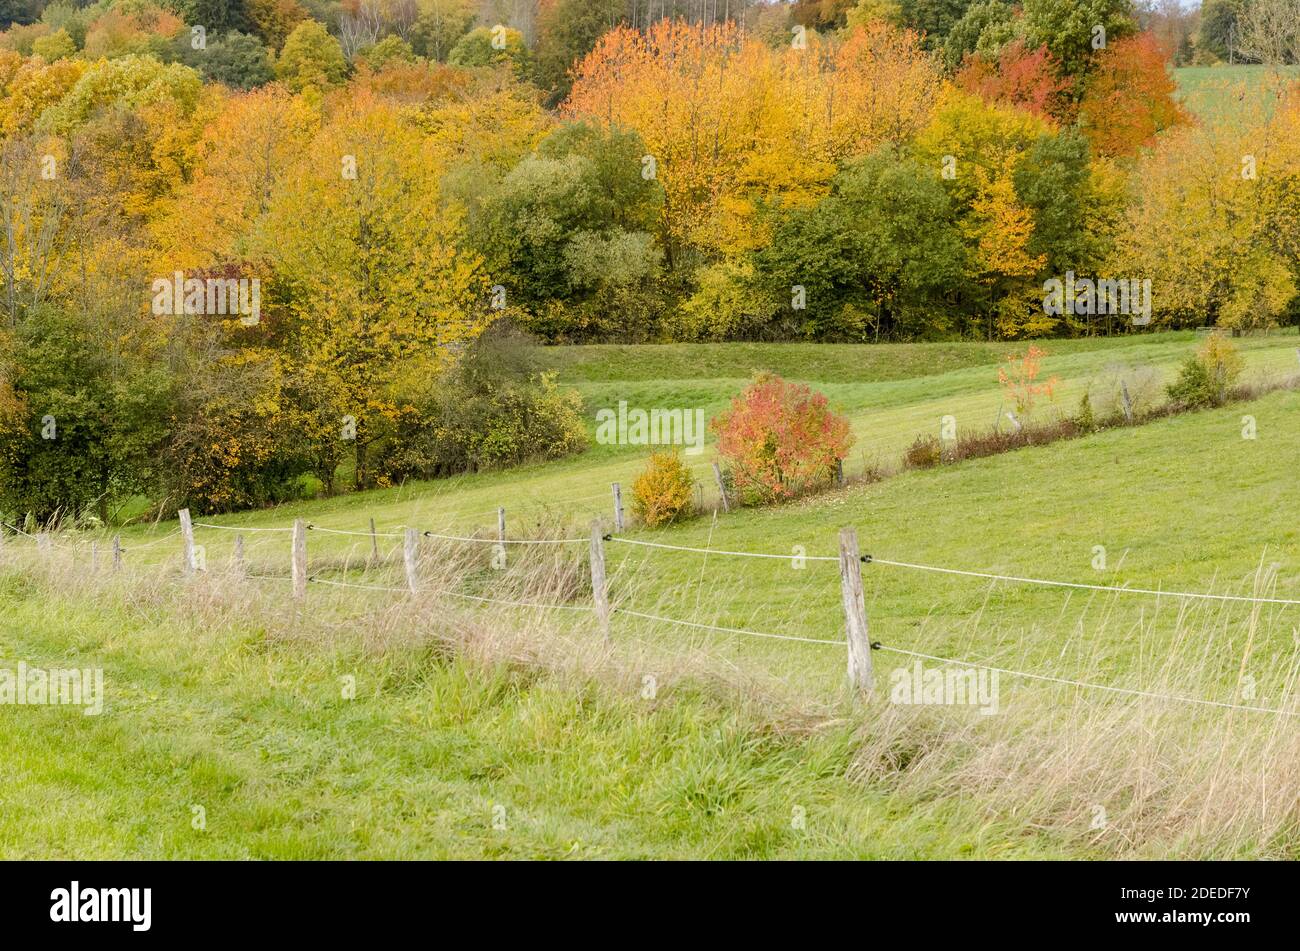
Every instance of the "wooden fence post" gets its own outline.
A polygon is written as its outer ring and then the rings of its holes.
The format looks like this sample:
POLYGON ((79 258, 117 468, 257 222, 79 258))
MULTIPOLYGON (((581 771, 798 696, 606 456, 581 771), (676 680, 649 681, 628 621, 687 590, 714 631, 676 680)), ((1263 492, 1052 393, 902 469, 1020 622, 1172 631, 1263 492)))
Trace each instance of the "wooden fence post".
POLYGON ((840 565, 842 589, 842 599, 846 620, 847 646, 847 668, 850 687, 869 692, 873 687, 873 676, 870 644, 861 574, 861 563, 856 530, 850 526, 840 530, 840 565))
POLYGON ((623 508, 621 497, 621 484, 615 481, 612 485, 614 516, 615 531, 620 532, 624 531, 623 508))
POLYGON ((371 559, 372 563, 378 563, 379 557, 376 528, 374 517, 369 519, 371 542, 372 540, 371 555, 371 559))
POLYGON ((235 538, 232 565, 233 569, 236 574, 243 575, 245 571, 244 556, 244 539, 242 533, 238 533, 235 538))
POLYGON ((48 557, 52 549, 48 531, 41 531, 37 537, 37 546, 42 555, 48 557))
POLYGON ((120 571, 122 559, 122 549, 120 539, 120 534, 115 534, 113 538, 112 548, 113 552, 113 571, 120 571))
POLYGON ((843 459, 836 459, 836 478, 837 484, 841 487, 843 487, 845 483, 844 476, 843 459))
POLYGON ((302 600, 305 596, 307 584, 307 536, 306 522, 300 518, 294 521, 292 537, 292 557, 291 562, 292 596, 294 600, 302 600))
POLYGON ((506 511, 504 507, 498 507, 498 549, 494 557, 493 568, 497 567, 497 561, 498 557, 500 568, 504 569, 507 565, 506 544, 506 511))
POLYGON ((600 519, 591 522, 590 554, 592 586, 597 618, 601 631, 606 640, 610 640, 610 614, 607 584, 603 533, 600 519))
POLYGON ((412 595, 417 592, 417 582, 416 561, 418 538, 417 530, 413 528, 407 528, 405 532, 403 554, 406 580, 409 591, 412 595))
POLYGON ((192 521, 188 508, 182 508, 178 513, 183 544, 183 568, 186 575, 192 574, 194 570, 194 542, 192 521))
POLYGON ((91 569, 92 573, 97 572, 98 566, 98 545, 97 541, 92 541, 91 558, 91 569))
POLYGON ((722 505, 724 512, 729 512, 729 504, 726 492, 724 480, 718 463, 714 462, 712 467, 720 494, 722 505))

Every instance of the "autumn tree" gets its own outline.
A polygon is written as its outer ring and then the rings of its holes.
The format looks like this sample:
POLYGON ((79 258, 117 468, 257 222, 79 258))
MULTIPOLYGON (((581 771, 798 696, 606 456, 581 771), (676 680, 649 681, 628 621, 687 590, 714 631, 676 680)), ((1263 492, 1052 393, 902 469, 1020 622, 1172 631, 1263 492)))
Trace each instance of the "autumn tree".
POLYGON ((245 13, 252 29, 265 43, 271 49, 277 51, 281 49, 291 32, 308 17, 307 11, 298 0, 245 0, 245 13))
POLYGON ((1152 144, 1158 134, 1174 126, 1188 122, 1189 118, 1175 98, 1176 86, 1168 67, 1167 57, 1151 34, 1145 33, 1113 42, 1097 56, 1095 67, 1087 80, 1079 111, 1080 124, 1098 154, 1113 156, 1130 156, 1140 148, 1152 144))
POLYGON ((152 223, 153 243, 158 252, 155 270, 165 274, 177 269, 205 268, 248 258, 263 239, 259 236, 272 199, 311 144, 319 126, 319 115, 300 97, 290 94, 282 87, 271 87, 228 98, 206 125, 198 144, 196 165, 189 179, 152 223), (204 222, 202 229, 192 226, 197 219, 204 222))
POLYGON ((286 302, 287 344, 296 366, 292 383, 306 415, 303 425, 316 450, 321 480, 332 485, 335 464, 345 451, 355 451, 357 482, 363 486, 378 476, 370 470, 369 445, 389 431, 405 410, 392 396, 392 387, 402 374, 436 370, 479 333, 487 321, 487 288, 479 256, 461 251, 462 214, 440 202, 441 164, 431 143, 392 106, 364 98, 344 102, 278 184, 251 255, 272 265, 278 282, 292 290, 286 302), (348 437, 340 435, 347 416, 356 422, 348 437))
POLYGON ((635 130, 646 144, 645 173, 656 176, 664 188, 662 231, 670 264, 696 251, 715 254, 750 250, 768 241, 757 212, 761 203, 809 206, 825 193, 839 163, 884 143, 906 142, 926 123, 939 84, 937 71, 915 36, 877 21, 851 32, 844 40, 823 40, 811 34, 805 48, 770 49, 730 24, 694 27, 683 22, 659 21, 642 34, 628 29, 611 30, 575 70, 575 84, 564 113, 635 130))
POLYGON ((1208 124, 1180 129, 1163 137, 1135 170, 1133 199, 1120 234, 1112 267, 1115 272, 1152 280, 1153 320, 1157 326, 1199 326, 1206 322, 1224 327, 1255 328, 1274 325, 1297 295, 1296 216, 1300 204, 1300 155, 1293 143, 1300 124, 1295 106, 1291 103, 1270 121, 1258 116, 1243 129, 1231 124, 1208 124))
POLYGON ((1073 104, 1069 96, 1073 83, 1069 76, 1063 76, 1058 62, 1045 46, 1029 51, 1020 40, 1016 40, 1003 46, 995 62, 978 55, 968 57, 953 81, 965 91, 979 95, 987 101, 1011 104, 1040 117, 1065 122, 1071 121, 1073 104))
POLYGON ((347 64, 339 43, 317 21, 309 20, 301 23, 288 35, 275 66, 275 75, 294 91, 301 91, 309 85, 322 89, 341 83, 346 78, 347 64))

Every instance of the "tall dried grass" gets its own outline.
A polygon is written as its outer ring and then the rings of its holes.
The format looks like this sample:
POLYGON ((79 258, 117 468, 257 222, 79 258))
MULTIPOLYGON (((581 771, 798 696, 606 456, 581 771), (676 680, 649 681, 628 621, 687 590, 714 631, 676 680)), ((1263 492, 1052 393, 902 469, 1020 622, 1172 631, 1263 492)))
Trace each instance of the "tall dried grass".
MULTIPOLYGON (((988 717, 969 707, 912 706, 890 703, 891 655, 876 653, 878 687, 872 697, 814 693, 775 677, 760 664, 739 661, 632 619, 620 623, 613 643, 606 642, 586 612, 543 610, 464 600, 455 594, 578 607, 591 598, 582 554, 566 546, 538 546, 500 571, 486 567, 483 546, 424 544, 419 595, 321 585, 319 578, 401 589, 402 568, 391 552, 374 564, 340 555, 314 559, 307 602, 291 601, 285 564, 253 559, 242 574, 227 559, 188 579, 178 563, 111 570, 102 554, 98 572, 88 572, 84 551, 22 549, 10 542, 0 570, 11 594, 94 605, 195 639, 237 629, 303 651, 347 643, 378 656, 413 654, 428 663, 456 660, 473 668, 509 669, 524 678, 540 672, 569 679, 575 689, 642 690, 644 671, 654 670, 660 702, 671 703, 675 690, 705 698, 722 715, 744 715, 758 728, 793 736, 845 730, 853 737, 841 769, 858 781, 889 792, 899 809, 947 814, 978 829, 987 823, 1053 837, 1081 854, 1101 857, 1300 858, 1300 697, 1300 638, 1294 609, 1185 601, 1172 619, 1154 612, 1124 632, 1106 603, 1089 611, 1089 625, 1062 623, 1058 668, 1036 673, 1171 697, 1203 698, 1282 711, 1265 714, 1001 677, 1001 712, 988 717), (1111 647, 1118 638, 1137 644, 1137 663, 1123 664, 1111 647), (1254 697, 1247 696, 1246 674, 1254 678, 1254 697)), ((972 647, 965 661, 1025 670, 1025 637, 1053 636, 1050 630, 1001 629, 981 613, 961 635, 972 647)), ((927 621, 909 646, 924 652, 952 635, 927 621)), ((1274 574, 1262 565, 1249 583, 1259 597, 1273 592, 1274 574)), ((790 650, 827 651, 837 665, 841 649, 791 646, 790 650)))

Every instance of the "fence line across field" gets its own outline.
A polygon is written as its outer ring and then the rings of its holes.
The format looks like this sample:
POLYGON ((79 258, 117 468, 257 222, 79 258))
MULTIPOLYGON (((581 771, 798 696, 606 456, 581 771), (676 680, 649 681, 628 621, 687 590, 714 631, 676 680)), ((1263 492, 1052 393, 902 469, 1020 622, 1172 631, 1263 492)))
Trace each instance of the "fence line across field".
MULTIPOLYGON (((879 650, 951 666, 961 666, 985 670, 1023 679, 1141 698, 1247 712, 1297 717, 1300 712, 1118 687, 944 657, 869 641, 859 566, 876 561, 858 553, 856 531, 849 527, 840 532, 842 590, 846 619, 846 639, 815 638, 756 631, 680 619, 609 605, 602 544, 606 538, 597 519, 592 526, 592 555, 594 608, 608 637, 609 616, 621 614, 654 622, 719 633, 831 646, 847 645, 850 683, 859 689, 869 690, 874 686, 870 651, 879 650)), ((303 564, 294 573, 306 580, 337 587, 406 594, 415 592, 413 560, 408 559, 408 578, 413 579, 409 588, 361 584, 305 576, 305 549, 301 554, 303 564)), ((450 596, 482 603, 542 610, 564 609, 587 612, 593 610, 592 606, 551 604, 490 598, 456 592, 442 592, 450 596)), ((301 520, 295 526, 295 538, 305 537, 306 530, 301 520)), ((408 530, 407 540, 414 538, 414 530, 408 530)))
MULTIPOLYGON (((1251 595, 1237 595, 1064 581, 911 562, 864 555, 861 560, 867 564, 1010 583, 1155 597, 1255 604, 1300 605, 1300 599, 1251 595)), ((693 547, 624 537, 606 533, 603 539, 618 544, 697 554, 772 560, 793 560, 823 562, 840 561, 838 556, 804 555, 693 547)), ((498 506, 498 533, 496 538, 448 534, 429 531, 420 532, 423 537, 470 544, 527 546, 532 545, 583 544, 589 541, 586 537, 515 539, 505 537, 506 510, 498 506)), ((253 527, 227 526, 204 522, 188 522, 188 510, 184 510, 183 527, 151 541, 114 547, 119 560, 122 553, 154 546, 196 528, 242 533, 249 532, 282 534, 295 532, 293 527, 253 527)), ((402 539, 406 533, 374 531, 372 519, 371 531, 338 529, 305 523, 305 530, 350 537, 402 539)), ((35 541, 37 545, 75 551, 77 546, 52 541, 47 533, 33 535, 10 523, 0 523, 20 535, 35 541)), ((186 566, 195 566, 190 541, 186 547, 186 566)), ((621 505, 621 499, 615 491, 616 505, 621 505)), ((377 543, 372 551, 372 559, 377 555, 377 543)))
MULTIPOLYGON (((1255 706, 1099 684, 940 656, 872 642, 869 649, 928 660, 945 665, 980 669, 1029 680, 1142 698, 1247 712, 1279 715, 1289 717, 1300 717, 1300 711, 1255 706)), ((615 606, 612 612, 655 622, 721 633, 820 645, 839 646, 845 644, 843 640, 828 638, 814 638, 754 631, 748 629, 716 625, 662 616, 615 606)), ((545 610, 562 609, 591 612, 590 606, 553 604, 495 599, 452 592, 441 592, 447 595, 483 603, 545 610)), ((407 589, 384 586, 365 585, 311 577, 312 582, 342 587, 405 594, 407 589)))
MULTIPOLYGON (((183 564, 187 576, 205 569, 196 558, 193 528, 237 531, 234 565, 245 579, 292 583, 294 601, 303 600, 309 583, 342 588, 411 595, 419 592, 416 551, 420 537, 499 545, 589 542, 593 605, 576 605, 510 600, 446 591, 441 594, 480 603, 540 610, 594 611, 603 635, 609 640, 611 616, 621 614, 653 622, 720 633, 795 642, 846 647, 848 678, 852 687, 867 692, 874 687, 871 652, 879 650, 948 665, 965 666, 1029 680, 1129 696, 1233 710, 1298 717, 1300 712, 1123 688, 944 657, 870 641, 861 576, 863 563, 1009 582, 1133 594, 1252 603, 1300 604, 1300 600, 1144 589, 1048 580, 889 560, 859 553, 856 529, 840 529, 840 556, 807 556, 697 548, 618 537, 604 533, 601 519, 592 520, 590 538, 538 539, 505 539, 505 509, 498 508, 498 538, 450 536, 408 528, 401 534, 375 532, 373 519, 370 532, 324 529, 297 518, 292 527, 239 528, 192 521, 188 509, 179 511, 181 529, 135 547, 148 547, 181 535, 183 564), (610 604, 604 546, 606 541, 691 553, 784 560, 790 558, 839 562, 846 637, 842 640, 772 633, 666 617, 610 604), (343 535, 401 538, 407 587, 365 584, 318 577, 308 573, 307 536, 310 529, 343 535), (292 534, 290 576, 249 575, 243 571, 243 535, 244 531, 292 534)), ((52 545, 47 533, 36 536, 8 523, 0 523, 44 548, 52 545)), ((114 567, 119 566, 123 549, 119 536, 114 536, 114 567)), ((92 564, 98 564, 98 543, 92 542, 92 564)))

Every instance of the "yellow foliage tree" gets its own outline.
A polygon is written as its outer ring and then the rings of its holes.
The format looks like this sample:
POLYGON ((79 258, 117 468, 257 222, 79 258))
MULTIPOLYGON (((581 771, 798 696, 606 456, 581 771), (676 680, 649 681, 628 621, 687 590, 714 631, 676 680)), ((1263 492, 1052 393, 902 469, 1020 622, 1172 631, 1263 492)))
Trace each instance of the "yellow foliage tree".
POLYGON ((905 142, 925 125, 941 82, 937 69, 914 33, 895 30, 877 19, 850 32, 844 40, 808 34, 806 44, 775 50, 731 23, 705 25, 663 19, 643 32, 622 28, 610 31, 575 69, 575 83, 563 113, 637 131, 648 148, 644 174, 656 176, 664 188, 663 224, 670 260, 676 248, 688 246, 723 254, 746 250, 767 240, 750 227, 757 202, 778 200, 793 206, 810 204, 824 195, 838 163, 888 142, 905 142))
POLYGON ((303 99, 276 85, 227 98, 205 125, 197 149, 198 157, 194 174, 153 226, 160 273, 212 266, 221 262, 247 258, 249 239, 268 210, 271 198, 308 148, 320 126, 320 115, 303 99))
POLYGON ((360 95, 334 111, 279 184, 249 247, 258 258, 269 262, 287 299, 285 332, 296 364, 297 382, 316 411, 305 424, 323 456, 342 450, 354 438, 358 483, 367 479, 366 445, 408 411, 391 396, 397 373, 436 372, 487 325, 486 285, 480 257, 458 249, 463 213, 442 203, 438 184, 445 168, 438 159, 436 146, 393 105, 360 95), (355 419, 355 433, 340 437, 346 415, 355 419))
POLYGON ((1167 135, 1134 171, 1130 206, 1112 264, 1114 271, 1152 282, 1152 317, 1157 326, 1213 324, 1227 328, 1250 329, 1272 326, 1297 294, 1296 276, 1300 265, 1300 159, 1300 98, 1283 102, 1273 117, 1240 115, 1237 121, 1183 128, 1167 135))

